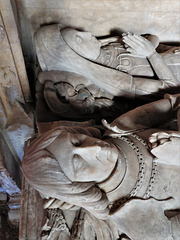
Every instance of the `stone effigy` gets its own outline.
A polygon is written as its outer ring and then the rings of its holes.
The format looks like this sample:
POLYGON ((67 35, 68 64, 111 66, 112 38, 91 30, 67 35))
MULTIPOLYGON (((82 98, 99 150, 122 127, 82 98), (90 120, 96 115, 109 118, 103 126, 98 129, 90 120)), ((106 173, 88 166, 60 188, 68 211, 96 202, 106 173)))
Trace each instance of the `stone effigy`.
POLYGON ((179 202, 178 198, 179 186, 179 133, 164 125, 169 123, 177 112, 179 120, 179 95, 165 95, 165 99, 147 104, 128 112, 126 104, 129 98, 136 99, 145 99, 162 98, 163 94, 175 88, 178 93, 179 83, 180 57, 179 48, 160 44, 156 36, 148 35, 144 36, 128 33, 121 37, 112 37, 101 39, 93 37, 91 33, 78 31, 71 28, 60 29, 58 23, 40 28, 35 36, 37 55, 42 71, 39 75, 36 87, 36 115, 39 137, 32 142, 25 152, 22 166, 24 175, 29 183, 37 190, 44 199, 45 219, 42 229, 42 240, 97 239, 103 240, 132 239, 179 239, 179 202), (93 126, 96 120, 102 118, 109 119, 115 119, 110 125, 103 119, 103 126, 93 126), (117 103, 117 97, 125 97, 125 102, 117 103), (82 122, 82 120, 94 119, 90 121, 82 122))
POLYGON ((58 24, 54 25, 46 26, 41 28, 36 32, 35 39, 38 59, 42 70, 38 77, 39 81, 37 85, 37 118, 43 122, 43 115, 49 115, 42 113, 41 109, 49 108, 53 114, 73 120, 78 119, 85 120, 89 118, 97 118, 97 114, 101 118, 112 116, 117 117, 116 113, 122 114, 128 110, 123 101, 114 100, 114 96, 130 98, 151 99, 163 97, 163 93, 179 85, 179 64, 180 60, 179 47, 171 47, 160 44, 158 38, 152 35, 142 36, 130 33, 124 34, 122 38, 118 37, 112 37, 101 39, 97 39, 88 32, 81 32, 71 28, 60 29, 58 24), (158 54, 155 49, 158 48, 162 53, 158 54))
MULTIPOLYGON (((109 124, 104 119, 103 122, 107 129, 101 138, 100 129, 92 127, 57 127, 41 135, 31 143, 25 152, 22 165, 24 175, 30 184, 47 200, 46 207, 48 208, 77 209, 77 206, 82 208, 89 212, 90 216, 94 217, 100 221, 109 221, 116 225, 120 235, 126 239, 140 240, 143 239, 179 239, 180 236, 179 225, 180 216, 179 211, 180 207, 179 198, 179 174, 180 168, 179 159, 180 153, 179 149, 180 139, 180 135, 178 131, 169 131, 160 127, 165 123, 169 122, 176 114, 179 118, 179 103, 180 99, 179 95, 170 95, 166 94, 164 99, 144 105, 122 115, 109 124)), ((96 231, 93 232, 92 239, 96 239, 96 231)), ((107 239, 117 239, 113 238, 107 237, 107 239)))
MULTIPOLYGON (((159 92, 160 89, 176 85, 178 84, 179 72, 178 68, 179 62, 179 47, 166 48, 169 50, 163 52, 162 57, 155 51, 159 43, 157 37, 153 36, 149 36, 149 41, 144 37, 129 33, 122 38, 116 37, 98 40, 88 32, 81 32, 71 28, 60 29, 56 23, 55 25, 46 26, 39 29, 35 35, 37 54, 42 71, 50 71, 55 70, 75 73, 81 75, 86 78, 86 84, 89 83, 94 84, 114 96, 125 96, 130 97, 130 95, 145 95, 159 92), (145 79, 154 76, 153 70, 155 71, 160 81, 155 81, 151 79, 145 79), (174 66, 173 71, 166 65, 174 66), (143 76, 143 79, 136 76, 143 76)), ((57 77, 54 77, 53 81, 57 83, 57 77)), ((40 80, 42 84, 45 77, 40 80)))

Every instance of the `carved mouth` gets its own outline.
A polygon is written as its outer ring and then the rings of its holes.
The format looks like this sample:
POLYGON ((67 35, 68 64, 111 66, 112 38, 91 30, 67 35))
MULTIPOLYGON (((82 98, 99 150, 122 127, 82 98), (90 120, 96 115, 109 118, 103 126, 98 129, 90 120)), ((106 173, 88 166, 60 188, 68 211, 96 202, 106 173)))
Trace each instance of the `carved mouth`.
POLYGON ((106 143, 105 148, 104 146, 98 154, 97 152, 96 159, 102 163, 107 163, 105 162, 114 163, 116 162, 118 158, 118 154, 114 148, 114 146, 112 146, 108 143, 106 143))

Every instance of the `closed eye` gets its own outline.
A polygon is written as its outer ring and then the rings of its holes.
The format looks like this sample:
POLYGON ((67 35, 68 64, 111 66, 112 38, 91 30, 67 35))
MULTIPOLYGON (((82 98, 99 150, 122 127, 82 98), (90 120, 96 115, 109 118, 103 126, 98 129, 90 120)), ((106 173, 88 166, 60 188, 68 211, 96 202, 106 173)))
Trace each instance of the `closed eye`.
POLYGON ((72 135, 71 139, 71 143, 75 146, 80 146, 81 142, 75 135, 72 135))
POLYGON ((76 154, 74 154, 73 159, 73 164, 75 172, 77 173, 79 170, 82 171, 86 168, 87 165, 85 161, 82 159, 80 155, 76 154))
POLYGON ((82 42, 82 38, 80 36, 76 36, 76 42, 79 44, 83 43, 82 42))

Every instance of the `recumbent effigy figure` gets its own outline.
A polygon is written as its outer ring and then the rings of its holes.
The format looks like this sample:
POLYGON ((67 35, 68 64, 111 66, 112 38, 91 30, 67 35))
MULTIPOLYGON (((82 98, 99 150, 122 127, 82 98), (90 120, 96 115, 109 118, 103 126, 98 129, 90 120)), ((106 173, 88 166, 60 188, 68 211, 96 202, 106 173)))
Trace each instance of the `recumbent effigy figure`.
POLYGON ((159 54, 155 50, 159 44, 158 37, 149 35, 147 38, 134 34, 124 34, 123 38, 117 37, 113 37, 102 39, 97 39, 88 32, 81 32, 71 28, 60 29, 59 24, 45 26, 39 29, 35 35, 37 54, 42 71, 39 76, 39 82, 44 85, 44 94, 46 102, 51 110, 55 113, 68 118, 75 118, 79 117, 78 112, 82 118, 104 108, 110 110, 114 104, 114 97, 141 98, 159 98, 163 96, 161 92, 165 92, 172 88, 179 85, 180 74, 180 68, 179 64, 180 60, 179 47, 172 47, 160 45, 159 49, 163 53, 159 54), (64 97, 70 106, 62 101, 59 96, 64 97))
POLYGON ((177 131, 171 131, 163 130, 160 126, 178 115, 179 119, 179 113, 180 95, 165 95, 164 99, 144 105, 122 115, 109 124, 104 120, 103 122, 107 129, 101 138, 100 132, 97 128, 89 127, 85 128, 69 127, 58 127, 43 134, 33 141, 26 150, 23 160, 22 165, 24 175, 30 184, 45 198, 55 201, 57 206, 68 205, 70 209, 75 205, 82 207, 89 212, 95 217, 104 221, 109 220, 113 221, 117 226, 120 232, 130 239, 134 240, 171 239, 180 239, 180 224, 180 201, 179 197, 180 187, 179 183, 180 179, 180 133, 177 131))

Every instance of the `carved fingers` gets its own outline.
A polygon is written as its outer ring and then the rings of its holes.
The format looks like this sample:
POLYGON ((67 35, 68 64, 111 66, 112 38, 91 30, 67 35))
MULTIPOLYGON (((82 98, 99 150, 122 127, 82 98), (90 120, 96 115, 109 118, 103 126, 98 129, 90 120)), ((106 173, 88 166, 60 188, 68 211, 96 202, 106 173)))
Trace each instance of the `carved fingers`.
POLYGON ((149 145, 151 148, 152 149, 158 146, 159 145, 161 145, 165 143, 165 142, 172 141, 173 138, 180 138, 180 132, 176 131, 170 131, 168 132, 157 132, 151 135, 149 139, 149 145))
POLYGON ((166 142, 169 141, 169 134, 165 132, 159 132, 152 134, 149 139, 149 145, 151 149, 153 149, 158 146, 161 145, 166 142))
POLYGON ((155 51, 155 49, 152 43, 143 37, 139 35, 130 33, 125 34, 123 36, 123 41, 126 45, 127 47, 127 51, 128 51, 132 54, 141 57, 150 57, 155 51))
POLYGON ((180 132, 173 131, 175 132, 158 132, 151 135, 149 139, 149 145, 151 149, 151 153, 155 156, 157 157, 157 161, 167 165, 173 165, 180 166, 180 132))

